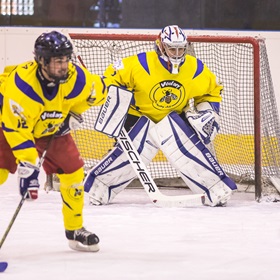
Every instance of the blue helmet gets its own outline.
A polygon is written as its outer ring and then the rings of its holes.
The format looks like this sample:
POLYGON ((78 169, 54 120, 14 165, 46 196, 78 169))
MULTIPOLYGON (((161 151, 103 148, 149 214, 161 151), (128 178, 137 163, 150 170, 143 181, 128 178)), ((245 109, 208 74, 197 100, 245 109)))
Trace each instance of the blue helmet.
POLYGON ((66 56, 72 57, 71 56, 73 52, 73 48, 72 44, 68 38, 64 35, 56 31, 53 31, 48 33, 44 33, 39 36, 35 42, 34 51, 35 56, 35 60, 38 62, 40 58, 44 58, 46 64, 50 63, 49 62, 51 57, 55 57, 66 56))

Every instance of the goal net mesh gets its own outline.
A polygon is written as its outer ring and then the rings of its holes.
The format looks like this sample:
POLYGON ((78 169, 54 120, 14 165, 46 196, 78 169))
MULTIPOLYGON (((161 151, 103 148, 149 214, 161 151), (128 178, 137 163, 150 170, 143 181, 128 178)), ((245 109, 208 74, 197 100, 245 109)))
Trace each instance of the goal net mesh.
MULTIPOLYGON (((255 144, 254 140, 255 130, 255 118, 259 116, 261 125, 260 129, 261 177, 263 194, 271 186, 270 177, 278 177, 280 173, 280 156, 279 145, 280 133, 279 118, 266 49, 265 41, 261 39, 257 40, 259 48, 259 66, 256 70, 254 63, 254 46, 250 43, 238 42, 238 38, 234 38, 233 42, 210 42, 202 42, 190 37, 189 52, 204 62, 216 75, 219 81, 224 85, 223 98, 220 110, 221 119, 219 133, 213 142, 212 150, 225 172, 237 182, 249 184, 255 180, 255 144), (259 75, 260 87, 260 111, 254 110, 255 88, 255 82, 254 70, 259 75)), ((107 66, 119 59, 153 49, 155 37, 141 35, 141 39, 137 40, 137 35, 131 36, 127 34, 115 36, 109 34, 95 35, 70 34, 77 51, 87 68, 93 73, 102 75, 107 66)), ((113 146, 114 140, 98 132, 94 131, 93 127, 100 107, 93 107, 84 114, 84 123, 82 128, 72 133, 85 163, 86 170, 95 165, 113 146)), ((160 151, 148 167, 154 179, 175 179, 179 177, 178 173, 167 161, 160 151)))

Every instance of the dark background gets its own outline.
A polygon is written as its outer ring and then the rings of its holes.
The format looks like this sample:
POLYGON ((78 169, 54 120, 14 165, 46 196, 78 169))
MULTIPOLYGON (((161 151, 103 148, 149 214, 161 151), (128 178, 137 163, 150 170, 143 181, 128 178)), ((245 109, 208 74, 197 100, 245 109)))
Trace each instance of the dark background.
POLYGON ((205 29, 239 29, 268 30, 280 30, 280 0, 124 0, 120 1, 116 0, 101 0, 97 1, 89 0, 34 0, 34 15, 30 16, 6 15, 0 15, 0 26, 52 26, 85 27, 92 27, 96 28, 103 27, 140 28, 161 28, 166 25, 177 24, 182 28, 205 29))

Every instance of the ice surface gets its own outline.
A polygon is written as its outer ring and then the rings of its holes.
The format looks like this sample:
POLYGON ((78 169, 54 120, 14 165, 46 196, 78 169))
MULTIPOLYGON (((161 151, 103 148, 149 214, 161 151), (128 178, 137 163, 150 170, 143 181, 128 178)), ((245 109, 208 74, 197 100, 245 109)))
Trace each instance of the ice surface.
MULTIPOLYGON (((50 280, 54 279, 67 280, 184 280, 224 279, 229 280, 263 280, 279 279, 280 239, 280 204, 264 202, 260 203, 255 202, 253 193, 235 193, 227 207, 213 208, 209 207, 187 208, 158 208, 152 204, 143 189, 129 189, 119 194, 112 205, 95 207, 88 205, 88 197, 85 198, 84 223, 86 228, 95 232, 100 238, 100 251, 96 253, 75 252, 69 248, 64 233, 61 210, 61 200, 59 191, 47 193, 41 188, 38 201, 25 202, 0 252, 0 261, 6 261, 10 264, 5 272, 0 275, 0 280, 50 280)), ((15 174, 0 188, 0 237, 2 237, 20 200, 15 174)), ((176 191, 162 191, 166 194, 186 193, 186 189, 176 191)), ((43 178, 39 178, 43 184, 43 178)))

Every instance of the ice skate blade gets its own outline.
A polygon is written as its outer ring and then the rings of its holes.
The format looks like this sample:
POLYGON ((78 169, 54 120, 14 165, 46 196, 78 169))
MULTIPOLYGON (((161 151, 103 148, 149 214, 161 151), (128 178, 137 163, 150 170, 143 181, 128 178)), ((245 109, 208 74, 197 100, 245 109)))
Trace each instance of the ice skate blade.
POLYGON ((73 250, 85 252, 98 252, 100 249, 98 245, 99 244, 89 245, 84 245, 81 243, 77 241, 73 240, 69 240, 68 245, 69 243, 69 247, 73 250))

